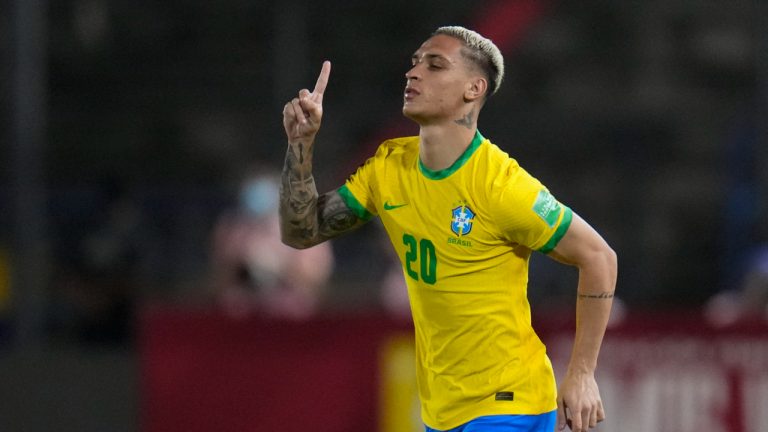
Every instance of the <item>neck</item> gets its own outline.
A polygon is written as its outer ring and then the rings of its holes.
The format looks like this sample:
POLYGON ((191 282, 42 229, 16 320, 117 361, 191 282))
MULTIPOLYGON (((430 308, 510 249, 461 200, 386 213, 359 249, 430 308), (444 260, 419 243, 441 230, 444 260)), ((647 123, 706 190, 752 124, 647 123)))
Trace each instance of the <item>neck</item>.
POLYGON ((422 164, 431 170, 437 171, 445 169, 449 167, 464 153, 471 143, 475 135, 477 129, 474 123, 468 126, 451 122, 450 124, 444 125, 431 125, 427 126, 423 125, 420 128, 420 141, 419 156, 422 164))

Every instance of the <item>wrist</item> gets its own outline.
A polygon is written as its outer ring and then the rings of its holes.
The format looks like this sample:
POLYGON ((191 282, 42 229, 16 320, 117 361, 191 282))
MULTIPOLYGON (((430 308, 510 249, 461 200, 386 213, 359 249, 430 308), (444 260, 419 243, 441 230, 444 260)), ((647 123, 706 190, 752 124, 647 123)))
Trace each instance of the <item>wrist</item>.
POLYGON ((315 135, 304 137, 289 137, 288 142, 289 146, 295 147, 301 145, 308 149, 313 145, 315 139, 315 135))
POLYGON ((567 368, 567 374, 572 375, 582 375, 589 374, 593 375, 596 369, 597 364, 579 359, 572 359, 567 368))

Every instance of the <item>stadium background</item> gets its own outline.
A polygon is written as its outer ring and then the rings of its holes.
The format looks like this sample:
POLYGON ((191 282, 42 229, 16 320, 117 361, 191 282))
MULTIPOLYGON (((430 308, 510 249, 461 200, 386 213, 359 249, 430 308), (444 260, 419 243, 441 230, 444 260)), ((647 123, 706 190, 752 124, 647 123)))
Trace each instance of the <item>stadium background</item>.
MULTIPOLYGON (((338 430, 376 430, 383 421, 386 382, 387 348, 409 329, 406 321, 386 315, 378 290, 386 255, 375 224, 332 244, 336 265, 318 316, 297 324, 252 317, 239 321, 219 312, 204 283, 210 271, 211 232, 218 216, 236 200, 239 181, 253 166, 280 168, 285 147, 280 117, 282 106, 300 88, 312 85, 323 59, 334 61, 314 167, 320 190, 337 186, 386 136, 416 131, 399 113, 409 56, 437 25, 460 24, 475 28, 496 40, 507 58, 506 82, 481 115, 480 129, 540 178, 559 198, 594 224, 620 254, 618 291, 626 321, 615 328, 604 360, 606 387, 633 389, 649 398, 612 391, 605 404, 626 407, 659 395, 694 413, 687 424, 657 406, 641 405, 647 414, 618 410, 618 420, 600 430, 767 430, 768 420, 752 408, 768 390, 768 337, 764 317, 723 328, 706 319, 712 297, 740 287, 752 251, 768 243, 768 151, 766 117, 768 102, 768 5, 748 0, 586 1, 399 1, 338 2, 225 0, 216 2, 89 0, 0 0, 0 374, 0 430, 169 430, 175 416, 226 415, 237 425, 238 412, 259 412, 280 422, 279 411, 267 411, 256 396, 266 377, 297 372, 269 368, 248 376, 247 369, 315 364, 314 376, 366 376, 363 402, 324 410, 370 423, 338 423, 338 430), (120 240, 111 261, 94 263, 93 241, 116 229, 120 240), (294 350, 280 339, 305 346, 304 334, 330 342, 314 350, 294 350), (370 363, 367 370, 333 369, 351 358, 370 363), (213 365, 245 375, 207 375, 213 365), (228 385, 239 382, 237 398, 226 399, 228 385), (203 386, 173 387, 198 377, 203 386), (309 351, 304 364, 287 361, 309 351), (643 380, 658 363, 662 374, 643 380), (181 365, 206 352, 194 367, 181 365), (241 409, 223 409, 221 398, 241 409), (286 354, 272 360, 264 352, 286 354), (344 338, 350 326, 357 336, 344 338)), ((535 314, 557 359, 568 328, 576 274, 539 258, 533 261, 531 291, 535 314)), ((290 411, 296 424, 317 420, 302 408, 334 390, 301 386, 290 411)))

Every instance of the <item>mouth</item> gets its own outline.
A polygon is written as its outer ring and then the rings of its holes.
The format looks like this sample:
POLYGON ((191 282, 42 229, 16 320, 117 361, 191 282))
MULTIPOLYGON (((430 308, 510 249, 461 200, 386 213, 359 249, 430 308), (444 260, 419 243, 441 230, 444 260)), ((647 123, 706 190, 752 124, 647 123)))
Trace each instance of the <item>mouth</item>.
POLYGON ((406 87, 405 90, 404 94, 404 98, 407 102, 411 100, 416 96, 420 95, 419 91, 412 87, 406 87))

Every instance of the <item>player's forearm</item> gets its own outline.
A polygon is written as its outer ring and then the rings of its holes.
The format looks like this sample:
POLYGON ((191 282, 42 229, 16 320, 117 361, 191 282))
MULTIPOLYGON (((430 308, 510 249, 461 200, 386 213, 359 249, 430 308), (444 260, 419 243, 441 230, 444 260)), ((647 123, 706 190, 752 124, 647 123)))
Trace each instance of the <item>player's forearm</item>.
POLYGON ((318 193, 312 173, 312 152, 313 142, 309 140, 289 142, 282 173, 279 211, 282 241, 287 245, 297 248, 304 248, 309 247, 320 242, 318 235, 318 193))
POLYGON ((568 368, 568 372, 594 372, 597 365, 598 355, 610 314, 615 287, 617 271, 617 264, 616 255, 610 248, 606 248, 587 263, 579 267, 579 278, 576 314, 576 331, 572 355, 568 368))

